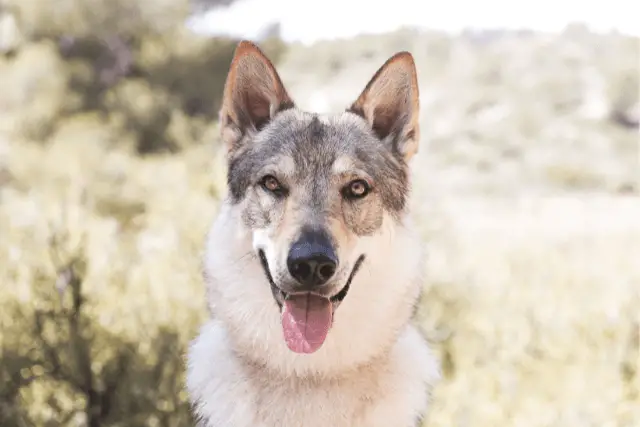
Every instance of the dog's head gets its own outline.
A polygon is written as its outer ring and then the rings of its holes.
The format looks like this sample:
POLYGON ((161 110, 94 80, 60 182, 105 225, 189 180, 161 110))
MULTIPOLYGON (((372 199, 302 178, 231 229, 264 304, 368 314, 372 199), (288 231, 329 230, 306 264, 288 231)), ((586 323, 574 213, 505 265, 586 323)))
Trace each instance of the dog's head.
POLYGON ((418 120, 419 110, 417 77, 413 57, 405 51, 394 55, 378 70, 352 105, 344 113, 324 117, 298 110, 271 62, 253 43, 241 42, 237 48, 226 83, 220 119, 223 140, 228 150, 228 172, 229 202, 240 209, 244 226, 251 232, 254 250, 260 261, 276 302, 281 310, 285 338, 290 349, 296 352, 313 352, 321 346, 331 326, 334 312, 349 293, 351 282, 366 259, 371 244, 386 244, 373 240, 385 226, 403 219, 408 201, 408 161, 417 151, 419 136, 418 120))

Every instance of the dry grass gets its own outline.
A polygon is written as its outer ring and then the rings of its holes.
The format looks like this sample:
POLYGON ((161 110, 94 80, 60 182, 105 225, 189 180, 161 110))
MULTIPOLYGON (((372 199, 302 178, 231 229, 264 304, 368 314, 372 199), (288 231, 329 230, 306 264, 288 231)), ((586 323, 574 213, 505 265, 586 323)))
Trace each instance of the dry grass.
MULTIPOLYGON (((613 87, 613 76, 626 70, 620 55, 604 63, 594 35, 582 42, 537 38, 478 47, 463 41, 401 33, 382 38, 382 44, 359 40, 319 46, 308 52, 294 46, 282 65, 284 79, 302 106, 321 102, 311 88, 327 89, 325 103, 334 110, 354 96, 388 51, 404 48, 415 50, 423 83, 425 145, 414 165, 414 213, 430 246, 426 291, 417 320, 437 348, 446 375, 435 391, 432 411, 425 427, 630 427, 640 425, 640 224, 638 132, 609 123, 607 112, 586 109, 590 83, 570 89, 574 70, 593 70, 598 81, 613 87), (503 70, 503 78, 491 83, 491 70, 503 70), (563 67, 567 55, 578 62, 563 67), (619 195, 623 187, 632 195, 619 195)), ((71 306, 60 278, 71 258, 78 257, 87 263, 81 272, 86 309, 80 338, 88 343, 95 389, 104 395, 120 346, 135 352, 125 387, 116 393, 122 405, 102 425, 188 426, 182 380, 181 354, 205 314, 199 268, 204 234, 215 213, 225 178, 221 155, 209 145, 191 145, 178 154, 141 158, 113 146, 98 126, 78 125, 57 130, 44 145, 0 137, 0 305, 5 309, 0 316, 0 382, 20 384, 15 394, 0 387, 0 414, 8 425, 86 425, 87 394, 74 384, 77 353, 65 353, 74 334, 53 320, 40 337, 32 328, 35 312, 63 312, 71 306), (42 335, 69 360, 70 379, 58 376, 43 349, 42 335), (145 408, 132 408, 129 401, 146 396, 145 408)), ((605 90, 595 97, 608 109, 614 103, 605 90)), ((610 52, 624 50, 614 41, 610 52)))
POLYGON ((444 363, 445 381, 436 391, 434 408, 428 426, 634 426, 640 421, 640 354, 638 344, 640 328, 640 205, 637 199, 560 197, 536 198, 523 201, 490 199, 443 202, 450 224, 431 234, 430 279, 419 322, 438 345, 444 363))
POLYGON ((0 210, 2 242, 0 246, 0 280, 4 285, 0 297, 4 315, 0 317, 3 375, 18 371, 21 388, 11 401, 0 402, 8 405, 2 415, 18 425, 84 425, 87 394, 83 384, 87 377, 81 366, 85 358, 74 353, 77 339, 84 341, 88 347, 94 390, 107 395, 109 381, 120 357, 127 359, 127 370, 119 375, 120 387, 112 395, 111 413, 98 425, 133 425, 168 426, 189 425, 185 394, 182 390, 183 350, 204 316, 204 291, 200 279, 200 251, 207 226, 215 211, 214 195, 219 192, 211 183, 221 181, 210 173, 211 150, 204 147, 179 156, 142 160, 125 152, 104 149, 99 140, 87 141, 58 140, 45 147, 19 142, 8 143, 8 183, 1 190, 0 210), (88 265, 81 274, 85 301, 79 335, 75 337, 67 324, 70 287, 60 283, 71 259, 79 258, 88 265), (44 333, 38 330, 36 320, 38 313, 44 318, 44 333), (56 353, 62 367, 58 367, 48 349, 56 353), (129 407, 136 398, 138 407, 129 407))

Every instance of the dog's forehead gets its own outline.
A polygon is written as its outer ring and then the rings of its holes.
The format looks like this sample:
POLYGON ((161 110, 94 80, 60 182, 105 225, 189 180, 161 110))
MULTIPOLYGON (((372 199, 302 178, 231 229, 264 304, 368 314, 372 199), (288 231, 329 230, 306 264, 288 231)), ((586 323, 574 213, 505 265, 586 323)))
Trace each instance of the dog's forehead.
POLYGON ((383 151, 381 146, 363 119, 353 113, 345 112, 340 114, 322 115, 295 110, 289 110, 279 114, 262 134, 259 143, 260 149, 273 154, 281 159, 286 156, 291 159, 297 173, 307 174, 318 169, 328 172, 340 173, 357 164, 362 168, 367 166, 370 162, 372 153, 383 151))

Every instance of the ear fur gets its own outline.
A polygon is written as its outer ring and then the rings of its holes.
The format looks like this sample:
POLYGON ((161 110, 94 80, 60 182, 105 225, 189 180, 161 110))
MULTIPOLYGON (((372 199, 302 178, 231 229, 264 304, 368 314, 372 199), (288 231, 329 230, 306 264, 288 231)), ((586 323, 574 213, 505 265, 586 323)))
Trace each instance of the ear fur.
POLYGON ((274 66, 262 51, 253 43, 249 41, 241 41, 236 48, 225 84, 222 105, 220 112, 220 121, 222 138, 229 149, 233 149, 246 133, 257 132, 279 112, 294 107, 294 103, 288 94, 274 66))
POLYGON ((358 98, 348 110, 363 117, 370 125, 378 137, 384 142, 390 144, 391 148, 408 161, 418 151, 419 137, 419 93, 416 68, 412 55, 408 52, 399 52, 388 59, 374 75, 358 98))

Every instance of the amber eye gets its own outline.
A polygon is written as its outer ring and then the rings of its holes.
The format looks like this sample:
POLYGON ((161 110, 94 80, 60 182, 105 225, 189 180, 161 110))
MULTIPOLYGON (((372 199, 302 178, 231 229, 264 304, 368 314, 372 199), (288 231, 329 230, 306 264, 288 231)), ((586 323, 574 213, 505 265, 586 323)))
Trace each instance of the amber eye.
POLYGON ((267 191, 275 193, 281 193, 283 190, 283 188, 279 181, 273 176, 271 175, 267 175, 261 180, 261 184, 267 191))
POLYGON ((370 191, 370 186, 365 180, 359 179, 351 182, 347 185, 343 191, 344 196, 351 199, 357 199, 365 197, 370 191))

